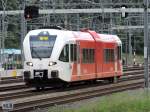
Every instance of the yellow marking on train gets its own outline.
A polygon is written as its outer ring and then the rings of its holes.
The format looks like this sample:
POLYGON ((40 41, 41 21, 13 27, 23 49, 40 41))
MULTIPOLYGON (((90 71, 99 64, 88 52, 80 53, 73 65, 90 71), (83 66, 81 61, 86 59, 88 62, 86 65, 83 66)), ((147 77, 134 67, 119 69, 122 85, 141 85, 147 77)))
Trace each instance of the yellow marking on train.
POLYGON ((41 35, 40 40, 48 40, 48 37, 46 36, 42 36, 41 35))

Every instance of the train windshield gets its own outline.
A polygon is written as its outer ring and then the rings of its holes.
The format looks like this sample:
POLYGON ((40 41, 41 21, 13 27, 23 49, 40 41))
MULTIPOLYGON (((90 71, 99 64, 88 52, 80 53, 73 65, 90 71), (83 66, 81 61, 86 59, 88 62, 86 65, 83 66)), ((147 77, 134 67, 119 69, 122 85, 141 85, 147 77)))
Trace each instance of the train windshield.
POLYGON ((56 39, 56 35, 49 35, 45 36, 47 35, 42 36, 38 35, 39 36, 35 35, 37 36, 33 35, 35 36, 30 36, 30 46, 32 58, 40 58, 38 59, 45 58, 50 58, 53 47, 56 39))

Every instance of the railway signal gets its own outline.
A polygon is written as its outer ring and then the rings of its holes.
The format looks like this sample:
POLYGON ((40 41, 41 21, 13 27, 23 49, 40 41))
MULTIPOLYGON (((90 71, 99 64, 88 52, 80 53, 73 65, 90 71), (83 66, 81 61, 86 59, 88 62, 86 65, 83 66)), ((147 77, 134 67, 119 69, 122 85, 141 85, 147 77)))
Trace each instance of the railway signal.
POLYGON ((39 15, 39 7, 35 6, 26 6, 24 10, 24 15, 25 19, 30 19, 37 18, 39 15))
POLYGON ((125 5, 123 5, 121 6, 122 18, 126 18, 128 15, 128 13, 126 11, 127 6, 125 5))

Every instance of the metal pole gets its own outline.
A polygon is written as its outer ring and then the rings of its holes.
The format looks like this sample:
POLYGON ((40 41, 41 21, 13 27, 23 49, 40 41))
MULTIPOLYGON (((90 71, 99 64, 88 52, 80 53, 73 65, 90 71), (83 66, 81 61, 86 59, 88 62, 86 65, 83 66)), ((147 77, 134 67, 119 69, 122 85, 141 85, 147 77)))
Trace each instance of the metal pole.
POLYGON ((5 12, 7 4, 7 0, 6 1, 2 0, 1 0, 3 9, 2 20, 2 32, 1 45, 1 52, 0 50, 1 54, 0 52, 1 58, 0 56, 1 60, 0 58, 1 62, 0 60, 1 68, 4 61, 4 54, 5 42, 5 38, 6 34, 5 36, 6 31, 5 24, 5 12))
MULTIPOLYGON (((50 25, 50 14, 48 14, 47 17, 47 23, 49 27, 50 25)), ((48 0, 48 6, 50 6, 50 0, 48 0)))
MULTIPOLYGON (((3 35, 2 28, 3 23, 2 25, 2 19, 0 22, 1 26, 0 30, 1 28, 0 34, 1 32, 0 37, 0 65, 2 61, 1 59, 2 57, 2 52, 1 54, 2 48, 2 39, 3 35)), ((2 18, 2 15, 1 16, 2 18)))
MULTIPOLYGON (((47 26, 47 16, 49 15, 44 14, 43 19, 43 26, 47 26)), ((49 1, 43 1, 43 5, 42 3, 44 9, 46 9, 46 3, 44 3, 49 1)))
POLYGON ((144 0, 143 3, 144 1, 144 69, 145 83, 145 88, 149 88, 149 74, 148 61, 149 61, 148 52, 149 48, 148 47, 148 0, 144 0))
POLYGON ((126 35, 125 48, 125 63, 127 67, 128 64, 128 34, 126 35))
MULTIPOLYGON (((129 30, 129 65, 132 65, 132 51, 131 38, 131 30, 129 30)), ((130 26, 130 20, 128 20, 128 26, 130 26)))
POLYGON ((4 42, 5 36, 5 32, 6 34, 5 28, 5 7, 3 11, 4 11, 4 13, 2 15, 2 34, 1 47, 2 48, 1 53, 2 57, 1 55, 1 66, 2 66, 4 59, 4 49, 5 45, 4 44, 5 40, 4 42))
POLYGON ((113 28, 112 30, 113 25, 113 21, 112 17, 113 19, 113 15, 114 14, 110 13, 110 28, 111 26, 110 30, 110 34, 113 34, 113 28))
POLYGON ((104 8, 102 8, 103 12, 102 13, 102 33, 104 33, 104 15, 105 17, 104 12, 104 8))
POLYGON ((80 29, 80 16, 81 15, 77 14, 77 31, 81 30, 80 29))
MULTIPOLYGON (((2 32, 2 15, 0 15, 0 50, 1 48, 1 44, 2 32)), ((1 57, 1 53, 0 55, 1 57)), ((1 59, 0 61, 1 63, 1 59)))
POLYGON ((68 15, 66 13, 64 16, 64 21, 65 29, 69 29, 70 27, 68 25, 68 15))
MULTIPOLYGON (((23 48, 23 40, 25 36, 26 32, 25 20, 24 15, 25 14, 21 14, 21 63, 23 67, 24 61, 23 48)), ((25 1, 23 0, 22 3, 22 8, 24 11, 25 5, 25 1)))

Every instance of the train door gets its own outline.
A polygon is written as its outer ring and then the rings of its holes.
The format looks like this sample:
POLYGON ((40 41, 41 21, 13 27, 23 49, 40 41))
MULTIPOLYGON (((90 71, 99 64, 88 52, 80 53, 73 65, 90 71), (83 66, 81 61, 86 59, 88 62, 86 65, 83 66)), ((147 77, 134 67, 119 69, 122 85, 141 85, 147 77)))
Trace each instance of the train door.
POLYGON ((121 75, 122 73, 122 59, 121 61, 122 57, 121 54, 122 56, 122 49, 121 44, 117 46, 117 63, 118 67, 117 65, 118 75, 121 75))
POLYGON ((81 72, 80 70, 81 75, 80 76, 80 80, 82 80, 95 79, 96 77, 96 71, 95 56, 95 42, 91 41, 81 41, 80 44, 80 54, 81 58, 80 65, 81 72))
POLYGON ((75 44, 71 44, 70 47, 71 48, 70 51, 70 57, 72 72, 72 76, 71 77, 72 79, 70 80, 75 81, 76 81, 80 80, 81 70, 81 55, 80 51, 81 53, 80 46, 80 42, 78 41, 77 40, 75 44))
POLYGON ((113 44, 106 44, 108 45, 104 45, 103 54, 103 58, 104 56, 103 61, 103 77, 113 77, 115 72, 117 71, 116 54, 115 56, 116 52, 115 54, 116 50, 115 45, 113 44))
MULTIPOLYGON (((121 45, 117 45, 116 43, 114 53, 115 58, 114 65, 115 69, 114 70, 114 75, 115 79, 119 78, 117 77, 121 75, 122 75, 122 67, 121 54, 122 50, 121 49, 121 45)), ((118 80, 114 80, 116 81, 118 80)))
POLYGON ((103 65, 103 54, 102 56, 103 52, 103 47, 101 46, 103 46, 102 42, 97 42, 96 52, 96 56, 95 60, 96 66, 97 76, 95 77, 100 78, 102 77, 103 65))
POLYGON ((122 67, 121 54, 122 52, 121 45, 116 44, 115 47, 115 55, 114 53, 115 57, 115 64, 114 62, 115 70, 114 77, 115 81, 114 79, 115 83, 117 80, 117 78, 120 78, 118 77, 122 75, 122 67))
MULTIPOLYGON (((91 79, 95 79, 96 77, 96 61, 95 57, 96 53, 95 46, 95 42, 91 41, 78 41, 76 44, 76 46, 74 46, 76 53, 71 52, 71 59, 72 69, 73 67, 72 72, 72 81, 86 80, 91 79), (73 56, 72 54, 75 54, 76 59, 73 61, 72 62, 73 56)), ((71 47, 71 51, 73 51, 73 47, 71 47)))
POLYGON ((118 53, 117 48, 117 46, 115 44, 114 49, 114 76, 116 81, 116 77, 118 73, 118 58, 117 51, 118 53))
POLYGON ((62 70, 62 75, 59 76, 67 81, 70 81, 70 77, 68 76, 71 76, 71 69, 70 54, 70 44, 66 44, 62 50, 60 56, 59 55, 60 64, 61 66, 59 67, 62 67, 58 69, 62 70))

